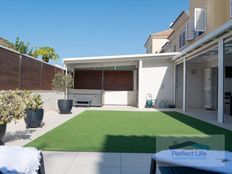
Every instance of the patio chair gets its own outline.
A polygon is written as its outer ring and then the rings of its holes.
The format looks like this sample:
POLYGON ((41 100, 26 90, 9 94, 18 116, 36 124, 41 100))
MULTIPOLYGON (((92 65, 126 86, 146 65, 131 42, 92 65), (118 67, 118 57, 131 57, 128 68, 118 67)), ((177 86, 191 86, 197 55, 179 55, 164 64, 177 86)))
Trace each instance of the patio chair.
POLYGON ((43 157, 42 152, 34 148, 16 147, 14 147, 0 146, 0 174, 6 174, 10 173, 14 174, 18 173, 29 174, 45 174, 44 161, 43 157))
MULTIPOLYGON (((224 110, 225 110, 225 115, 227 110, 227 105, 229 105, 230 106, 231 105, 231 102, 230 102, 231 101, 231 92, 225 92, 225 95, 224 95, 224 110)), ((231 113, 231 110, 230 113, 231 113)), ((230 107, 231 108, 231 107, 230 107)))

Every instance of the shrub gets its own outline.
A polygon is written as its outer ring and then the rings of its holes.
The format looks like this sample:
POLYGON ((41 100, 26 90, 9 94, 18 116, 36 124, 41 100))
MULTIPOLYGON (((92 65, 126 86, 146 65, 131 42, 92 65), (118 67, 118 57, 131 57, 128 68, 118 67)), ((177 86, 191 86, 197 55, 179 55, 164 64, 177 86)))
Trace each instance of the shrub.
POLYGON ((25 113, 26 105, 22 98, 18 93, 18 91, 13 91, 9 90, 11 91, 0 91, 0 124, 6 124, 12 122, 10 121, 15 121, 19 119, 21 119, 25 117, 25 113))
POLYGON ((16 92, 22 99, 26 106, 26 109, 42 109, 43 105, 43 104, 42 100, 41 95, 36 94, 32 94, 32 92, 28 90, 23 90, 25 91, 20 90, 17 90, 16 92))

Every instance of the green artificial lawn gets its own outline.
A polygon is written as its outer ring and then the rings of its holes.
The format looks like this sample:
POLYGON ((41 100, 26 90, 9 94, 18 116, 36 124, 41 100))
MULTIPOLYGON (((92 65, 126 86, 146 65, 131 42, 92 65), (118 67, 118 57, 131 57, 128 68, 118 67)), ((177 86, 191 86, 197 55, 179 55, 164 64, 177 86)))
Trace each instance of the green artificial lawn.
MULTIPOLYGON (((232 151, 232 132, 227 130, 190 117, 177 112, 131 112, 109 111, 86 111, 45 134, 25 146, 30 146, 38 148, 42 150, 51 151, 77 151, 110 152, 129 152, 148 153, 156 151, 156 145, 157 137, 163 136, 167 138, 175 136, 175 137, 190 136, 197 136, 208 137, 215 134, 220 135, 225 135, 225 149, 232 151)), ((215 140, 219 142, 223 140, 215 140)))

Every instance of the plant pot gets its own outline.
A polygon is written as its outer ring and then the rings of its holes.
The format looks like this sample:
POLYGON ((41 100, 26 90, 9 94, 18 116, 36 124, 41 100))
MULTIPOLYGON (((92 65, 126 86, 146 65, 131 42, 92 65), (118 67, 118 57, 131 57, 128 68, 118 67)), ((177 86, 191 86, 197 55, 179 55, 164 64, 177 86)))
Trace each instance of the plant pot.
POLYGON ((73 105, 73 100, 67 100, 61 99, 63 100, 58 100, 58 107, 61 114, 66 114, 71 113, 71 112, 73 105))
POLYGON ((4 137, 6 132, 7 124, 1 124, 0 127, 0 145, 1 145, 5 144, 2 142, 3 137, 4 137))
POLYGON ((171 108, 175 108, 175 105, 173 104, 169 104, 168 107, 171 108))
POLYGON ((29 128, 35 128, 40 127, 42 126, 42 122, 44 114, 44 109, 29 109, 27 110, 26 111, 26 118, 24 119, 26 124, 26 127, 29 128))

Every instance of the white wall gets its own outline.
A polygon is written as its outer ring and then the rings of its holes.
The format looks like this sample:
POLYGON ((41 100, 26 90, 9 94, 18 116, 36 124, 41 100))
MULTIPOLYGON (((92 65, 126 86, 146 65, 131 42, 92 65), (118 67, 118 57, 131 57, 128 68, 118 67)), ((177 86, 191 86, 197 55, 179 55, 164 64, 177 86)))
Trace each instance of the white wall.
POLYGON ((53 111, 58 110, 57 100, 59 99, 63 99, 64 97, 64 95, 56 93, 56 91, 50 90, 47 90, 43 91, 31 91, 35 94, 37 94, 41 95, 42 99, 43 103, 44 101, 43 107, 46 113, 48 111, 53 111))
POLYGON ((203 80, 204 74, 203 76, 204 67, 202 63, 187 63, 187 72, 186 76, 187 80, 186 101, 186 104, 187 108, 199 108, 203 107, 203 84, 204 78, 203 80))
POLYGON ((152 41, 152 53, 156 53, 161 51, 162 47, 170 40, 166 39, 162 39, 154 38, 152 41))
POLYGON ((145 106, 146 100, 146 96, 148 93, 152 94, 152 98, 158 100, 158 102, 162 100, 167 101, 170 103, 174 103, 174 65, 172 61, 170 60, 165 60, 159 59, 161 60, 140 60, 139 73, 139 98, 138 107, 140 108, 144 108, 145 106))
POLYGON ((137 92, 135 91, 104 91, 103 94, 103 101, 104 105, 123 105, 136 106, 137 104, 136 105, 137 92))
MULTIPOLYGON (((187 107, 192 108, 198 108, 203 107, 204 100, 203 97, 204 93, 203 88, 204 88, 203 84, 204 80, 204 74, 203 72, 205 68, 209 68, 218 67, 218 62, 217 55, 216 57, 212 57, 205 63, 201 63, 197 65, 198 64, 189 65, 188 70, 187 79, 187 107), (195 77, 191 76, 191 69, 196 69, 198 70, 198 74, 195 77)), ((232 92, 232 78, 225 78, 224 82, 225 84, 224 89, 225 87, 225 92, 232 92)), ((225 59, 225 66, 232 66, 232 60, 231 58, 226 56, 225 59)))

